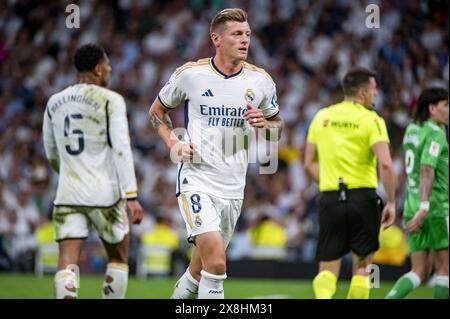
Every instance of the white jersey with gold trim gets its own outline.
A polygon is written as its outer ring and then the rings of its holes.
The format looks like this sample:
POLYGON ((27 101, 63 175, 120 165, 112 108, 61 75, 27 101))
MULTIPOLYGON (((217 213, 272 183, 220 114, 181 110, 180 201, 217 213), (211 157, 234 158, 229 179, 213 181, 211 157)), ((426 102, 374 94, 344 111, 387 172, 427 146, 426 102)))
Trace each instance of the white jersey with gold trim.
POLYGON ((275 84, 271 78, 264 70, 247 63, 235 74, 228 76, 220 72, 215 65, 212 58, 207 58, 187 63, 176 70, 159 93, 158 97, 161 103, 168 109, 172 109, 184 102, 186 131, 183 138, 198 147, 199 160, 194 159, 192 163, 178 163, 177 195, 182 192, 199 190, 212 195, 225 198, 242 199, 245 185, 246 172, 248 164, 248 150, 254 130, 242 116, 247 110, 246 102, 250 102, 255 107, 261 109, 266 119, 274 117, 279 113, 277 101, 275 84))
POLYGON ((118 202, 120 198, 132 198, 137 197, 137 188, 130 141, 125 101, 120 94, 99 86, 90 84, 78 84, 69 87, 51 97, 48 102, 44 116, 43 131, 44 144, 47 158, 59 166, 59 177, 57 193, 54 201, 55 205, 65 205, 99 207, 108 207, 118 202))

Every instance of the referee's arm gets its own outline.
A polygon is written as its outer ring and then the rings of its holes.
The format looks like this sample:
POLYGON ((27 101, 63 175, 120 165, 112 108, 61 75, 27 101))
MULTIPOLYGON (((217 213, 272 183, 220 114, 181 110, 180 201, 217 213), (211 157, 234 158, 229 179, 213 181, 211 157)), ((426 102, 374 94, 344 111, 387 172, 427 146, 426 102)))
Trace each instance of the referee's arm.
POLYGON ((382 224, 385 229, 392 225, 395 220, 396 215, 395 210, 395 178, 393 168, 392 161, 388 144, 383 141, 372 144, 372 148, 376 156, 379 165, 380 177, 387 195, 387 202, 383 210, 382 215, 382 224))
POLYGON ((319 164, 316 159, 316 144, 311 143, 307 142, 306 144, 304 162, 304 167, 307 173, 318 183, 319 183, 319 174, 320 170, 319 168, 319 164))

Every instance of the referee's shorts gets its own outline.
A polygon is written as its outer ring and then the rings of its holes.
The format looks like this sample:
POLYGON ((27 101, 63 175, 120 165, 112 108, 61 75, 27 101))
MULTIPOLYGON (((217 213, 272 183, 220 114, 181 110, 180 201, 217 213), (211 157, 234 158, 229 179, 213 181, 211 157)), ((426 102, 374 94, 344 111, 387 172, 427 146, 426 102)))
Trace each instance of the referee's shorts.
POLYGON ((339 191, 329 191, 321 193, 319 199, 319 226, 320 224, 319 238, 316 255, 317 261, 330 261, 338 259, 342 257, 351 251, 360 256, 366 256, 379 249, 379 234, 381 219, 382 203, 375 190, 370 188, 361 188, 355 189, 347 190, 347 200, 343 202, 338 201, 339 191))

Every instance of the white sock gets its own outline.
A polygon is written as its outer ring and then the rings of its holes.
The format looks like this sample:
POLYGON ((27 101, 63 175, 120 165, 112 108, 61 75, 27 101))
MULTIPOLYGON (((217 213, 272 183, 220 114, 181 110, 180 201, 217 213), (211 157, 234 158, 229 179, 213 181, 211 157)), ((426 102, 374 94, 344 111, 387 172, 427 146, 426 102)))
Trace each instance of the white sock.
POLYGON ((127 288, 128 280, 128 265, 121 263, 108 263, 105 276, 105 280, 103 284, 102 299, 124 299, 127 288))
POLYGON ((68 269, 64 269, 58 271, 55 275, 55 281, 56 299, 77 299, 77 281, 78 279, 76 273, 68 269))
POLYGON ((415 289, 421 285, 421 280, 420 278, 415 272, 411 271, 406 274, 403 276, 409 279, 412 283, 414 288, 415 289))
POLYGON ((191 274, 188 267, 186 271, 177 282, 174 288, 173 295, 172 293, 171 299, 197 299, 198 295, 199 283, 191 274))
POLYGON ((211 274, 203 270, 201 272, 201 278, 199 286, 199 290, 198 299, 224 299, 223 281, 227 278, 226 274, 221 275, 217 275, 211 274))
POLYGON ((436 279, 435 284, 438 285, 449 288, 449 276, 445 276, 439 275, 435 277, 437 278, 436 279))

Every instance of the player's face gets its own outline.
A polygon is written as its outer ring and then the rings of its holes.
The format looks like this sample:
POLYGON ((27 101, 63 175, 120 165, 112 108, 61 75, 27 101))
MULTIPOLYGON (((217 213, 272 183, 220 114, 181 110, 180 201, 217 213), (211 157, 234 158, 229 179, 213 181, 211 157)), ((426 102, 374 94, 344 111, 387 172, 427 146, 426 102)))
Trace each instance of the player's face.
POLYGON ((443 124, 448 125, 449 123, 449 101, 447 100, 443 100, 441 101, 440 101, 436 104, 431 106, 430 109, 430 117, 435 121, 440 124, 443 124))
POLYGON ((215 42, 217 49, 222 51, 224 55, 228 57, 234 61, 242 61, 246 60, 248 53, 250 43, 251 31, 248 23, 246 22, 227 21, 223 27, 223 30, 218 34, 218 38, 215 42))
POLYGON ((370 78, 369 79, 369 85, 365 88, 364 88, 363 92, 364 106, 366 106, 368 108, 373 108, 376 95, 377 95, 377 87, 375 79, 372 77, 370 78))
POLYGON ((98 65, 99 67, 100 86, 106 87, 108 83, 112 69, 109 63, 109 58, 105 55, 104 57, 98 65))

